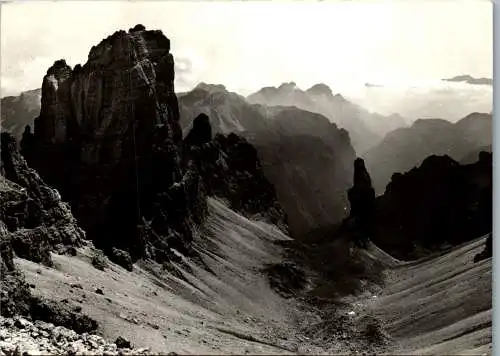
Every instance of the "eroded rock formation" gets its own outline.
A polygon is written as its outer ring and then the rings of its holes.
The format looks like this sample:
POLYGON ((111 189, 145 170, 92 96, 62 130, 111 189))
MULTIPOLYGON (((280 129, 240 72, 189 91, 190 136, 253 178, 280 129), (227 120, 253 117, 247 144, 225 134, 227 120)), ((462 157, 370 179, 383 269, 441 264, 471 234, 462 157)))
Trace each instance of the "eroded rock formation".
POLYGON ((364 156, 367 168, 370 173, 377 194, 382 194, 394 173, 402 173, 422 164, 427 157, 433 155, 448 155, 453 159, 460 162, 465 158, 468 164, 477 161, 478 153, 492 144, 492 114, 472 113, 455 123, 440 119, 422 119, 415 121, 411 127, 397 129, 387 134, 381 143, 369 150, 364 156), (471 152, 475 157, 470 157, 471 152))
POLYGON ((42 106, 40 115, 35 121, 34 136, 27 131, 23 140, 23 150, 30 158, 30 162, 48 182, 60 190, 63 197, 69 201, 75 215, 95 245, 130 269, 130 262, 123 253, 130 253, 132 261, 142 257, 153 258, 161 262, 169 260, 173 253, 172 249, 188 254, 194 227, 202 223, 206 213, 206 194, 224 195, 236 208, 251 212, 254 198, 243 185, 251 181, 258 170, 257 156, 245 157, 243 145, 222 137, 213 142, 209 120, 207 115, 198 117, 190 134, 183 140, 179 123, 179 110, 174 88, 174 64, 169 41, 160 31, 147 31, 141 24, 127 31, 118 31, 91 49, 87 63, 72 69, 62 60, 56 61, 44 77, 42 88, 42 106), (251 159, 246 163, 255 169, 243 169, 240 176, 225 166, 237 165, 234 160, 251 159), (223 172, 217 177, 212 177, 217 172, 223 172), (223 188, 224 184, 234 185, 223 188))
MULTIPOLYGON (((246 138, 256 149, 265 177, 274 185, 279 202, 287 213, 290 233, 294 238, 309 239, 313 230, 326 228, 331 229, 331 225, 343 220, 346 215, 348 202, 347 191, 352 185, 353 168, 352 163, 356 156, 347 132, 328 120, 325 116, 293 107, 267 107, 251 104, 238 94, 228 91, 222 85, 211 85, 202 83, 190 92, 178 95, 181 115, 181 124, 185 135, 194 124, 193 119, 202 112, 208 116, 214 134, 220 133, 225 134, 236 133, 246 138)), ((328 93, 328 88, 318 86, 315 91, 328 93)))
POLYGON ((355 241, 359 244, 363 245, 365 241, 371 238, 373 234, 373 228, 375 213, 375 192, 372 186, 371 179, 365 167, 363 159, 357 158, 354 162, 354 183, 352 188, 348 192, 348 196, 350 204, 350 214, 349 218, 352 219, 353 230, 355 241))
POLYGON ((287 219, 286 214, 277 200, 275 188, 265 177, 256 149, 244 138, 232 133, 227 136, 218 133, 211 141, 211 128, 207 118, 202 116, 204 125, 195 124, 185 139, 188 151, 185 155, 195 167, 202 178, 204 187, 207 195, 220 197, 228 201, 231 208, 249 217, 262 218, 278 226, 283 230, 287 232, 287 219))
POLYGON ((46 184, 35 171, 27 166, 26 162, 17 149, 16 140, 10 135, 2 132, 1 139, 1 185, 2 193, 0 199, 0 219, 5 225, 5 230, 8 234, 15 252, 18 256, 51 266, 51 261, 49 252, 57 246, 80 246, 85 238, 85 233, 77 224, 67 203, 62 202, 60 194, 46 184))
POLYGON ((30 152, 35 152, 29 163, 51 184, 55 185, 70 203, 82 226, 98 247, 110 251, 114 247, 130 252, 134 258, 142 257, 148 249, 153 255, 155 250, 165 248, 144 239, 145 234, 138 230, 146 220, 158 235, 172 237, 171 244, 181 248, 188 244, 190 239, 189 215, 193 206, 204 201, 198 193, 198 178, 186 178, 180 168, 180 146, 182 134, 178 124, 179 113, 174 88, 174 63, 170 48, 170 41, 159 31, 146 31, 139 25, 128 31, 117 31, 90 50, 87 63, 72 69, 62 60, 56 61, 44 77, 42 88, 42 109, 35 123, 33 147, 23 146, 30 152))

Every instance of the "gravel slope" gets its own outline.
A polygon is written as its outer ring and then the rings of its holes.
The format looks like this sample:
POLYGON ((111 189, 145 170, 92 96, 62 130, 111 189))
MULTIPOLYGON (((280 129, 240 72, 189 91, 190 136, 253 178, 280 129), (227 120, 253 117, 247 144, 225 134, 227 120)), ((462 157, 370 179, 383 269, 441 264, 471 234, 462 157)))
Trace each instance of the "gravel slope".
POLYGON ((475 263, 473 261, 475 255, 483 250, 486 237, 479 239, 456 248, 441 256, 410 263, 401 264, 387 273, 387 283, 382 296, 371 306, 372 310, 385 321, 387 330, 394 338, 395 343, 388 351, 407 354, 492 354, 492 258, 475 263))
POLYGON ((272 225, 247 219, 229 209, 220 201, 209 199, 209 219, 194 238, 194 248, 200 256, 194 259, 181 258, 169 267, 169 273, 160 265, 150 262, 138 262, 131 273, 111 262, 104 272, 91 265, 92 247, 79 248, 76 257, 53 255, 55 268, 48 268, 23 259, 16 259, 35 295, 42 295, 74 305, 99 322, 98 334, 103 337, 102 348, 112 353, 117 351, 109 340, 115 340, 120 336, 130 341, 135 348, 148 348, 148 352, 190 354, 359 354, 364 352, 432 354, 491 353, 491 258, 474 264, 474 255, 483 249, 484 238, 460 247, 444 255, 410 263, 401 263, 373 245, 358 255, 367 261, 379 261, 387 268, 384 288, 379 292, 344 298, 333 311, 324 312, 306 305, 302 299, 283 297, 273 290, 263 269, 269 264, 282 262, 283 250, 276 242, 290 239, 272 225), (365 340, 356 339, 363 331, 359 326, 370 316, 375 316, 383 323, 380 332, 386 339, 376 350, 368 348, 365 340))

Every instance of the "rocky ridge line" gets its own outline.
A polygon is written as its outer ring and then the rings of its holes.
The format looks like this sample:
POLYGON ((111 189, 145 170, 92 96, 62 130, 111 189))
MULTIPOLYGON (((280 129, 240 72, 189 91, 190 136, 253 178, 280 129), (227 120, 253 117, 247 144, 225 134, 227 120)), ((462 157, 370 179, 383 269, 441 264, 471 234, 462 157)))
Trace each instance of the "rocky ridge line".
MULTIPOLYGON (((183 143, 179 120, 179 110, 174 89, 174 64, 170 48, 170 40, 159 31, 148 31, 141 24, 127 31, 118 31, 91 49, 87 63, 72 69, 62 60, 55 62, 45 75, 42 87, 42 106, 40 115, 35 121, 34 135, 26 134, 22 141, 23 153, 29 162, 49 184, 54 185, 69 202, 79 222, 95 245, 112 257, 115 248, 130 254, 132 261, 142 258, 152 258, 160 262, 168 262, 175 254, 173 250, 189 255, 194 230, 203 220, 206 214, 206 201, 207 189, 216 194, 200 171, 204 170, 186 147, 192 144, 183 143)), ((225 152, 220 139, 210 156, 218 161, 204 164, 205 168, 222 164, 225 152)), ((216 189, 218 194, 240 188, 216 189)), ((224 174, 232 174, 225 167, 224 174)))

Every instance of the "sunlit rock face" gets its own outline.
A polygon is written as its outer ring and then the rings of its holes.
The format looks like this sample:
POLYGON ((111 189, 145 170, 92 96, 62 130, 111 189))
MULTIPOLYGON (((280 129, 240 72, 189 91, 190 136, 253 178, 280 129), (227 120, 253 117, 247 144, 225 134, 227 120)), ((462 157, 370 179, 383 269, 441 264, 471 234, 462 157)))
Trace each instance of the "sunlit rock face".
POLYGON ((491 114, 481 113, 472 113, 454 123, 441 119, 423 119, 415 121, 411 127, 397 129, 386 135, 382 142, 367 152, 364 156, 367 168, 373 180, 374 188, 378 194, 382 194, 394 173, 401 173, 421 164, 429 155, 447 155, 459 162, 468 163, 473 163, 477 161, 479 152, 491 150, 491 146, 493 137, 492 132, 493 119, 491 114))
POLYGON ((34 119, 39 115, 41 99, 41 88, 23 92, 18 96, 8 96, 0 99, 0 117, 1 131, 10 133, 20 140, 27 124, 33 126, 34 119))

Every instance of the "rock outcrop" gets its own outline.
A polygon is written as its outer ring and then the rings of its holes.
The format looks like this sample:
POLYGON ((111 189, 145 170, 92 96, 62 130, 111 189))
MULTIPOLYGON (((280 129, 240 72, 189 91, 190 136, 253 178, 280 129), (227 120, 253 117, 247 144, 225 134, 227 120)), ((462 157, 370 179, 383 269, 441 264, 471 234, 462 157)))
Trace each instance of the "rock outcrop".
POLYGON ((262 213, 278 223, 283 220, 281 211, 271 208, 275 202, 273 189, 261 174, 258 159, 252 147, 237 137, 226 138, 221 136, 213 141, 209 117, 205 115, 198 116, 190 133, 184 140, 179 123, 179 108, 174 89, 174 64, 169 39, 159 31, 147 31, 141 24, 127 31, 118 31, 91 49, 87 63, 72 69, 62 60, 56 61, 44 77, 42 88, 42 107, 32 135, 26 130, 23 140, 23 152, 42 177, 59 189, 63 197, 69 201, 74 213, 90 239, 114 261, 130 270, 134 261, 143 257, 165 262, 175 255, 174 250, 189 255, 194 229, 205 220, 207 194, 220 195, 228 199, 235 208, 250 214, 262 213))
POLYGON ((349 134, 335 125, 322 115, 292 107, 267 107, 249 104, 243 97, 227 91, 224 87, 216 85, 201 84, 192 91, 178 96, 181 114, 181 125, 186 135, 193 123, 193 118, 202 112, 208 116, 214 133, 228 134, 233 133, 243 136, 256 148, 265 177, 274 185, 279 202, 287 214, 291 234, 297 238, 307 238, 311 230, 327 226, 342 220, 346 216, 348 203, 346 191, 351 186, 353 170, 352 163, 355 158, 355 152, 351 145, 349 134))
POLYGON ((194 119, 192 128, 187 135, 184 140, 184 144, 190 148, 193 146, 199 146, 204 144, 212 140, 212 130, 209 117, 205 114, 200 114, 194 119))
POLYGON ((11 242, 14 252, 19 256, 40 263, 51 265, 50 251, 61 245, 76 247, 81 246, 85 238, 85 233, 78 225, 67 203, 62 202, 59 193, 47 185, 33 169, 29 168, 26 162, 17 149, 16 140, 10 135, 6 133, 1 133, 1 165, 0 188, 2 192, 0 199, 0 220, 5 226, 4 231, 11 242))
POLYGON ((42 88, 42 105, 39 117, 35 120, 34 141, 31 145, 23 145, 26 156, 31 158, 29 163, 69 201, 75 215, 96 246, 111 253, 113 247, 129 252, 134 259, 148 255, 163 254, 162 250, 174 247, 182 249, 189 245, 191 216, 197 204, 203 205, 203 197, 199 193, 199 178, 184 175, 181 169, 181 150, 182 134, 178 124, 179 112, 174 87, 174 63, 170 48, 170 40, 159 31, 145 31, 141 25, 127 31, 117 31, 90 50, 87 63, 71 69, 63 60, 56 61, 44 77, 42 88), (160 241, 144 231, 145 226, 157 236, 164 236, 160 241))
POLYGON ((462 166, 448 156, 429 156, 419 167, 402 174, 394 174, 384 194, 376 199, 376 221, 373 241, 384 250, 396 257, 404 259, 416 258, 446 246, 455 245, 490 233, 492 229, 492 153, 482 152, 477 163, 462 166))

